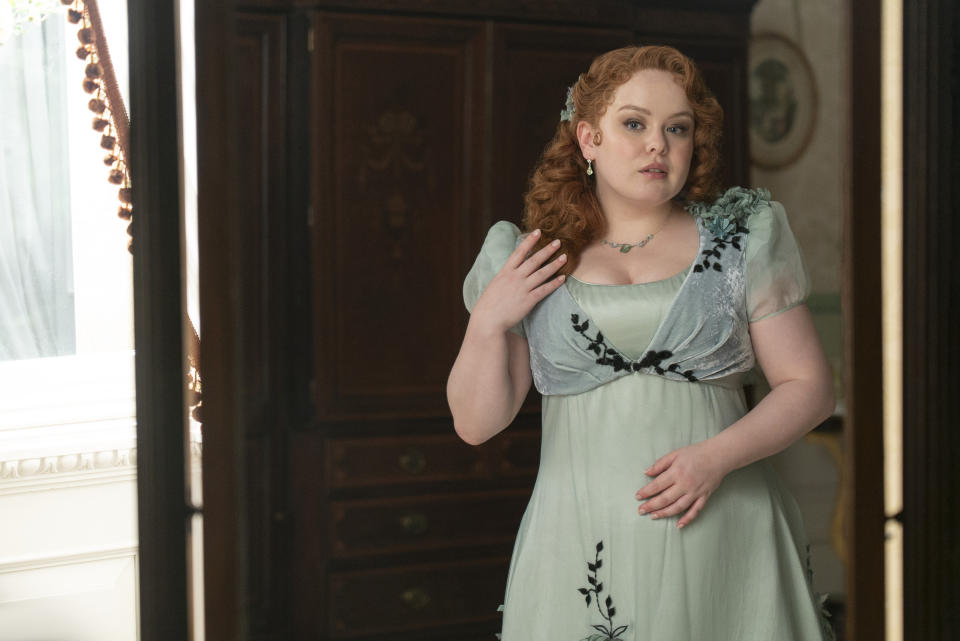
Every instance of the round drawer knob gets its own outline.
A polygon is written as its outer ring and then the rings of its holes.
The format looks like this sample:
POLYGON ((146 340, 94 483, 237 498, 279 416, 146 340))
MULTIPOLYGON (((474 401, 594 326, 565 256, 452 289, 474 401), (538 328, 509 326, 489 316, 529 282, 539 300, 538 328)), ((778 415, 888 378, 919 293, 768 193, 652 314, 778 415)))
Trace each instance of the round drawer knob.
POLYGON ((430 596, 423 588, 409 588, 401 593, 401 599, 407 607, 416 610, 420 610, 426 607, 432 601, 430 596))
POLYGON ((426 466, 426 458, 422 451, 416 448, 410 447, 399 457, 399 465, 404 471, 410 474, 417 474, 423 471, 426 466))
POLYGON ((427 516, 421 513, 409 513, 400 517, 399 521, 403 531, 409 534, 421 534, 427 531, 428 527, 428 520, 427 516))

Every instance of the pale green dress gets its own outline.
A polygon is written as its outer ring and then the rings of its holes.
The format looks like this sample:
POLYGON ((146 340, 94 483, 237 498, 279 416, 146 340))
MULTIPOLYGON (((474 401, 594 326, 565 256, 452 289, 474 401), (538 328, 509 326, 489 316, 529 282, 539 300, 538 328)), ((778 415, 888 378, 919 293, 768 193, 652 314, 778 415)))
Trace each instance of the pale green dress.
MULTIPOLYGON (((643 471, 669 451, 710 438, 747 412, 739 374, 708 383, 671 380, 637 372, 579 394, 543 396, 541 465, 533 492, 520 526, 505 589, 502 641, 808 641, 825 639, 818 600, 810 583, 808 550, 801 516, 796 503, 766 460, 760 461, 728 474, 697 517, 682 530, 676 527, 679 516, 657 519, 638 514, 635 493, 651 479, 643 471)), ((564 287, 624 356, 638 359, 666 314, 691 267, 662 281, 630 285, 599 285, 568 278, 564 287)), ((746 247, 748 297, 752 320, 778 313, 802 302, 810 285, 799 255, 778 257, 761 248, 775 242, 768 235, 789 233, 789 227, 757 219, 746 247), (794 281, 769 294, 749 290, 771 270, 770 260, 793 263, 794 281)), ((502 260, 484 261, 483 252, 499 254, 490 235, 465 288, 468 309, 502 260)))

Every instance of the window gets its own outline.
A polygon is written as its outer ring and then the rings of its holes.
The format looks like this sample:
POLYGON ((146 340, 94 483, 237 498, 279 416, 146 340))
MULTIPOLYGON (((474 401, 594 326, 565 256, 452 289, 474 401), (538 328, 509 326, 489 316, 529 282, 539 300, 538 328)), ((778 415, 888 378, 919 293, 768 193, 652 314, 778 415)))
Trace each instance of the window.
MULTIPOLYGON (((20 2, 13 3, 14 26, 0 18, 0 150, 0 382, 2 389, 12 391, 0 397, 0 435, 4 439, 0 459, 10 470, 14 439, 26 439, 36 452, 46 431, 65 425, 97 424, 125 443, 135 435, 133 395, 132 267, 124 221, 118 219, 117 185, 109 183, 99 133, 90 128, 94 115, 86 106, 91 97, 80 88, 86 62, 75 54, 78 26, 68 22, 59 2, 20 2)), ((106 29, 119 37, 110 42, 121 92, 126 92, 126 3, 110 0, 100 3, 106 29)), ((51 433, 48 455, 66 454, 67 441, 51 433)), ((104 445, 105 431, 94 440, 104 445)), ((69 440, 71 450, 81 446, 73 439, 69 440)))
MULTIPOLYGON (((0 513, 10 526, 0 531, 0 629, 12 638, 133 639, 137 634, 136 444, 131 261, 125 222, 117 218, 119 185, 108 183, 100 132, 90 127, 95 115, 87 106, 92 97, 81 88, 87 63, 76 55, 79 25, 69 23, 65 12, 83 6, 64 7, 59 0, 0 0, 0 390, 0 513)), ((99 6, 121 94, 127 95, 126 0, 99 0, 99 6)))

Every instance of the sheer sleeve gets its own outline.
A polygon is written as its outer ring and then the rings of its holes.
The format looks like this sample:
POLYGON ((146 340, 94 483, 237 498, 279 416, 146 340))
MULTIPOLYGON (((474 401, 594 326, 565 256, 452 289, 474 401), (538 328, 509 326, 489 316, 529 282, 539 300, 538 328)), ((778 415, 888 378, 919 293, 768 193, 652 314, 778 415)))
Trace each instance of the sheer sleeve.
POLYGON ((749 231, 746 241, 746 296, 749 321, 753 322, 778 314, 804 302, 810 292, 810 277, 799 247, 791 230, 782 204, 776 201, 770 201, 769 206, 763 207, 750 216, 748 225, 749 231))
MULTIPOLYGON (((468 311, 472 311, 476 303, 488 284, 503 266, 518 244, 521 234, 517 226, 507 221, 499 221, 490 228, 478 255, 463 284, 463 296, 465 305, 468 311)), ((522 325, 518 324, 508 330, 514 333, 526 337, 522 325)))

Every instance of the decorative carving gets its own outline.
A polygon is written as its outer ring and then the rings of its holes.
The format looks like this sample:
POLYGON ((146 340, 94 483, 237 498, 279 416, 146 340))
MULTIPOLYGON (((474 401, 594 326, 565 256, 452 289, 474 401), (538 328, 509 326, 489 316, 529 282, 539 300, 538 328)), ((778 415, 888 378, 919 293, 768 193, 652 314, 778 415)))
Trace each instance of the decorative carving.
MULTIPOLYGON (((75 478, 78 474, 93 475, 104 472, 129 472, 135 474, 137 451, 136 447, 124 447, 90 452, 58 454, 5 460, 0 460, 0 492, 4 491, 4 482, 39 480, 55 480, 59 477, 75 478)), ((192 458, 199 464, 202 456, 202 443, 193 440, 190 445, 192 458)))
POLYGON ((425 165, 424 134, 417 126, 416 116, 406 111, 386 111, 379 116, 376 124, 368 127, 368 146, 364 147, 365 163, 372 170, 380 172, 392 169, 395 178, 402 178, 404 171, 418 173, 423 171, 425 165))
POLYGON ((136 459, 136 448, 120 448, 95 452, 67 454, 0 461, 0 479, 21 479, 30 477, 129 467, 134 467, 136 459))
POLYGON ((374 125, 368 127, 366 140, 362 150, 362 163, 358 178, 360 188, 365 191, 372 180, 386 187, 380 207, 381 224, 392 243, 391 258, 401 261, 405 256, 403 246, 410 232, 410 208, 403 192, 410 189, 410 174, 423 174, 428 163, 429 151, 424 143, 424 130, 418 126, 417 118, 406 110, 388 110, 381 114, 374 125), (387 175, 371 177, 370 172, 387 175))

